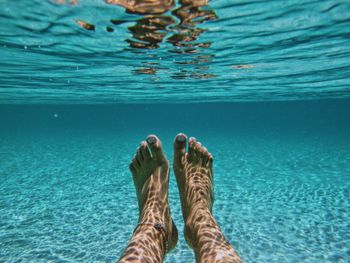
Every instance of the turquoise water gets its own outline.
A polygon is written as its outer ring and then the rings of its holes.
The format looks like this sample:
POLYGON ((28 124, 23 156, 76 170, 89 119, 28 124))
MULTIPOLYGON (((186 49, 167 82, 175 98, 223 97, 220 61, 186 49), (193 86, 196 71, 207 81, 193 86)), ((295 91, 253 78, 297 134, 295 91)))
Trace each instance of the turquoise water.
MULTIPOLYGON (((136 14, 119 6, 96 0, 4 1, 0 2, 0 262, 115 262, 123 251, 137 222, 137 202, 128 165, 139 143, 150 133, 158 134, 171 163, 172 157, 172 140, 180 131, 195 137, 207 147, 214 157, 215 197, 214 214, 224 233, 245 262, 350 262, 350 8, 349 1, 214 1, 195 7, 179 3, 157 14, 136 14)), ((183 223, 175 178, 170 172, 170 204, 174 220, 180 231, 179 244, 166 258, 166 262, 194 263, 194 257, 183 238, 183 223)))
POLYGON ((12 1, 2 0, 0 4, 0 76, 1 82, 0 103, 116 103, 193 102, 291 100, 298 100, 326 98, 349 98, 350 88, 350 2, 345 0, 292 0, 285 1, 219 0, 190 11, 178 4, 166 13, 148 16, 126 13, 124 8, 106 3, 102 0, 84 0, 75 5, 68 4, 72 0, 65 0, 66 4, 55 4, 55 0, 12 1), (94 26, 94 31, 82 28, 75 21, 83 21, 94 26), (108 26, 114 32, 107 32, 108 26))
MULTIPOLYGON (((77 106, 55 105, 0 106, 0 119, 2 127, 0 134, 1 173, 0 196, 0 257, 3 262, 31 261, 76 262, 115 261, 123 250, 136 224, 138 213, 136 198, 128 165, 138 144, 150 133, 155 133, 162 139, 168 158, 172 160, 172 141, 177 132, 181 131, 198 138, 214 154, 215 196, 214 213, 225 234, 246 262, 348 262, 350 258, 349 244, 350 240, 350 150, 350 129, 349 100, 317 102, 276 102, 264 103, 144 105, 77 106)), ((181 230, 180 240, 176 248, 167 258, 166 262, 194 262, 193 254, 186 244, 181 230)), ((175 222, 180 230, 184 228, 175 179, 171 172, 170 183, 170 203, 175 222)))

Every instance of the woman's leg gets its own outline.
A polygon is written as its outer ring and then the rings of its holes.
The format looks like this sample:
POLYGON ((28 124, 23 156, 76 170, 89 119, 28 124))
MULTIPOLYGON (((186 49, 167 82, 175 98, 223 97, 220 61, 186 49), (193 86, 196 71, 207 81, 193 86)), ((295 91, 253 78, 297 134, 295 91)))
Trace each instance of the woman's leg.
POLYGON ((139 222, 127 247, 118 262, 162 262, 166 253, 176 246, 178 235, 176 227, 171 217, 168 202, 168 189, 169 163, 164 154, 160 140, 155 135, 150 135, 141 144, 137 151, 135 156, 130 165, 130 169, 132 173, 138 201, 139 209, 139 222))
POLYGON ((176 136, 174 144, 174 169, 179 190, 185 224, 185 238, 189 245, 194 249, 196 261, 201 263, 230 262, 242 262, 240 258, 233 248, 225 238, 212 214, 212 207, 214 199, 213 188, 213 177, 212 166, 213 158, 206 148, 204 147, 193 138, 189 139, 188 152, 186 154, 186 142, 187 138, 183 133, 176 136))

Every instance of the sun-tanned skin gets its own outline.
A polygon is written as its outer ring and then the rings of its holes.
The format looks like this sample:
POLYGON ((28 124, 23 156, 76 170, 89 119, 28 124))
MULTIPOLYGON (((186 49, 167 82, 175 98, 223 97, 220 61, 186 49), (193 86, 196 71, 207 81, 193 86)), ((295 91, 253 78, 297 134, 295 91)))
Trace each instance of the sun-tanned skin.
POLYGON ((198 142, 193 138, 189 139, 188 151, 186 154, 186 143, 187 137, 183 134, 178 134, 175 139, 174 144, 174 159, 173 166, 179 190, 182 207, 183 216, 185 223, 185 237, 188 244, 194 249, 196 261, 201 263, 232 262, 242 262, 240 258, 225 238, 221 231, 212 214, 212 208, 214 199, 213 188, 213 174, 212 167, 213 159, 211 154, 198 142))
POLYGON ((141 144, 137 151, 135 156, 130 165, 130 169, 132 173, 136 191, 139 207, 139 224, 136 228, 130 241, 119 261, 120 262, 141 262, 154 263, 163 262, 165 254, 175 247, 178 239, 178 234, 177 229, 171 217, 168 202, 168 191, 169 163, 164 154, 160 140, 155 135, 150 135, 141 144), (165 232, 155 228, 153 224, 164 224, 165 232))
MULTIPOLYGON (((188 150, 186 154, 186 145, 187 137, 183 134, 177 134, 174 143, 174 159, 173 166, 179 190, 185 227, 185 239, 194 250, 197 263, 238 263, 243 262, 223 235, 212 214, 212 208, 214 200, 213 187, 212 155, 199 143, 193 137, 189 141, 188 150)), ((159 139, 153 135, 149 135, 146 141, 142 141, 130 166, 133 176, 139 207, 139 224, 136 228, 132 237, 119 262, 140 262, 155 263, 162 262, 166 253, 176 246, 178 238, 177 229, 171 217, 168 202, 168 191, 169 163, 165 156, 159 139), (158 223, 165 225, 165 231, 159 231, 153 226, 158 223)))

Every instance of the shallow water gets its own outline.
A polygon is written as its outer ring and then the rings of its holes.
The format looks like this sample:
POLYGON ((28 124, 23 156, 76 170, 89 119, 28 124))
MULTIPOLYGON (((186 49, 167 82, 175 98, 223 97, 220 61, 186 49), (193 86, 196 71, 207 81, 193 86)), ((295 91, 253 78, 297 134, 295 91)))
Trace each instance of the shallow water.
MULTIPOLYGON (((191 136, 196 136, 214 154, 215 194, 214 213, 225 235, 246 262, 349 262, 350 225, 348 221, 350 208, 350 139, 348 135, 350 130, 349 101, 336 100, 317 102, 289 102, 180 105, 162 105, 60 106, 56 105, 0 106, 0 122, 2 127, 0 133, 1 176, 0 191, 0 261, 9 262, 27 261, 82 262, 103 261, 110 262, 118 259, 137 222, 137 207, 136 198, 128 165, 139 142, 150 133, 156 133, 162 139, 168 158, 172 159, 172 141, 176 133, 182 131, 191 136)), ((167 257, 166 262, 194 262, 193 254, 184 241, 182 230, 183 224, 175 179, 171 172, 170 187, 170 203, 175 222, 180 230, 180 240, 175 250, 167 257)))
POLYGON ((156 15, 143 15, 126 13, 124 8, 106 3, 102 0, 85 0, 72 5, 69 0, 34 1, 17 1, 1 0, 0 5, 0 103, 119 103, 219 101, 235 101, 298 100, 328 98, 349 98, 350 90, 350 37, 350 2, 342 0, 291 0, 285 1, 225 0, 213 1, 206 5, 189 10, 185 6, 178 4, 165 13, 156 15), (88 30, 80 25, 87 22, 95 30, 88 30), (67 4, 56 4, 61 1, 67 4))

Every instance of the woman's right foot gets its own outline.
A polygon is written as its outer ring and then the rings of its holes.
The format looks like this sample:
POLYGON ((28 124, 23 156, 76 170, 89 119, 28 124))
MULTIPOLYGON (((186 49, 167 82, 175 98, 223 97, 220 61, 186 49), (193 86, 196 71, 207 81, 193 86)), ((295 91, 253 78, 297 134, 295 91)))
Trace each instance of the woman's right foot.
POLYGON ((186 145, 187 137, 183 134, 178 134, 175 139, 174 144, 174 159, 173 166, 179 190, 185 227, 185 237, 187 242, 194 250, 197 262, 205 263, 224 262, 242 262, 239 257, 224 237, 212 214, 212 208, 214 200, 213 173, 212 169, 213 159, 212 155, 194 138, 189 138, 188 149, 186 153, 186 145))

